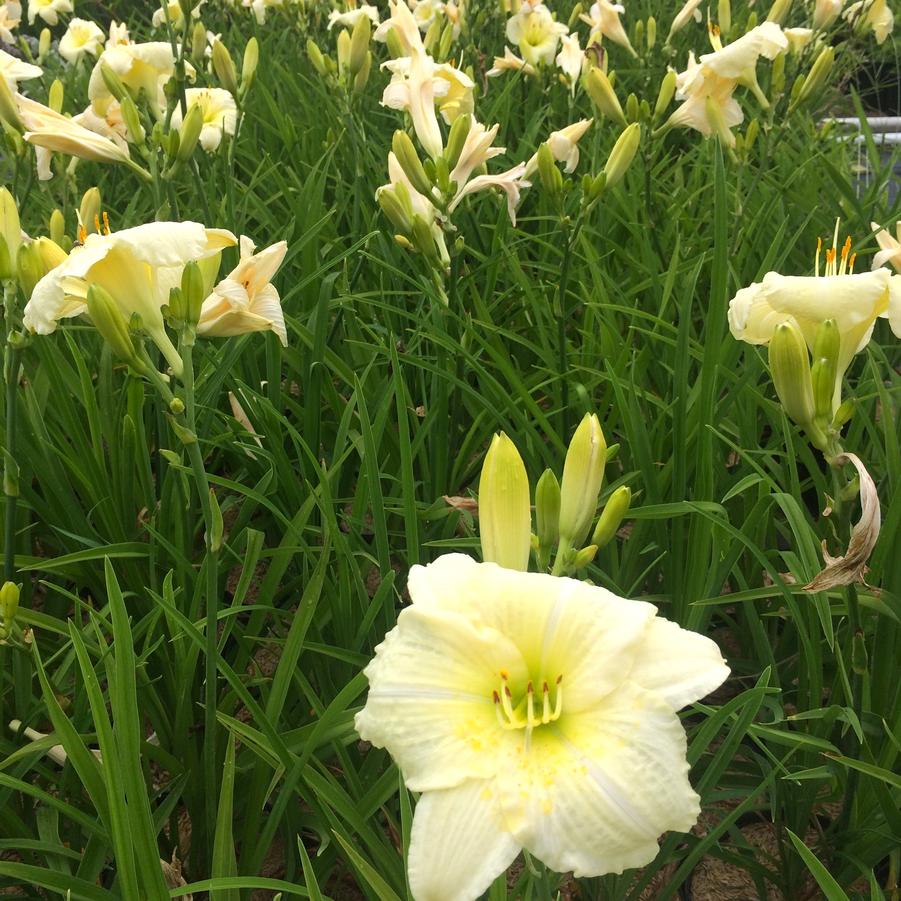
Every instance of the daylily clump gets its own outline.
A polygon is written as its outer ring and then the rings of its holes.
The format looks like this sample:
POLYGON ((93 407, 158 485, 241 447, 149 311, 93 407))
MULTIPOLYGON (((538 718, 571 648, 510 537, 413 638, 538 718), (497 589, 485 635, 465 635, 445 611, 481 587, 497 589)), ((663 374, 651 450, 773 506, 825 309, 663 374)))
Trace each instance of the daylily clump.
POLYGON ((567 578, 513 571, 453 553, 411 570, 408 585, 413 604, 402 612, 365 671, 370 684, 366 705, 354 721, 360 737, 391 752, 410 790, 422 793, 414 815, 408 862, 411 891, 417 900, 468 901, 478 898, 524 849, 554 870, 586 877, 647 865, 657 855, 659 835, 668 830, 687 832, 697 820, 700 800, 689 784, 685 734, 676 711, 719 687, 729 672, 715 643, 658 616, 654 605, 620 598, 605 589, 567 578))

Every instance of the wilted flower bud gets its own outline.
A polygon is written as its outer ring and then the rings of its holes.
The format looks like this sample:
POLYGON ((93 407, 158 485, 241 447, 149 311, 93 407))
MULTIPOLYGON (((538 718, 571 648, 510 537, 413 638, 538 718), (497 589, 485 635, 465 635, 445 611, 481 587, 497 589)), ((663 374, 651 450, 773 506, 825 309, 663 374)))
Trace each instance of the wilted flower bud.
POLYGON ((141 368, 126 321, 119 307, 109 293, 99 285, 94 284, 89 287, 86 300, 88 313, 94 326, 117 357, 138 368, 141 368))
POLYGON ((530 549, 531 522, 529 481, 523 462, 513 442, 503 432, 494 436, 482 468, 479 486, 479 527, 483 559, 487 562, 494 562, 508 569, 527 571, 530 549))
POLYGON ((812 423, 815 416, 809 355, 806 343, 797 325, 792 321, 787 321, 777 326, 769 345, 769 365, 776 392, 787 415, 800 426, 805 427, 812 423))
POLYGON ((590 97, 602 114, 606 115, 623 126, 627 125, 625 116, 608 76, 600 68, 591 68, 585 80, 585 87, 590 97))
POLYGON ((641 139, 641 126, 637 123, 633 123, 625 128, 617 140, 609 156, 604 169, 606 189, 612 188, 621 181, 636 155, 641 139))
POLYGON ((214 40, 212 47, 212 65, 215 73, 222 86, 236 97, 238 90, 236 70, 231 55, 222 41, 214 40))
POLYGON ((396 130, 392 142, 392 149, 402 169, 412 185, 417 191, 427 197, 431 197, 432 183, 426 173, 410 138, 403 130, 396 130))
POLYGON ((559 522, 560 545, 569 548, 579 548, 587 535, 594 517, 602 484, 606 459, 606 443, 597 415, 586 414, 572 438, 566 456, 561 484, 561 504, 559 522))
POLYGON ((630 488, 624 485, 616 489, 608 499, 599 518, 591 539, 591 543, 599 548, 603 548, 612 540, 620 526, 624 517, 630 506, 632 494, 630 488))

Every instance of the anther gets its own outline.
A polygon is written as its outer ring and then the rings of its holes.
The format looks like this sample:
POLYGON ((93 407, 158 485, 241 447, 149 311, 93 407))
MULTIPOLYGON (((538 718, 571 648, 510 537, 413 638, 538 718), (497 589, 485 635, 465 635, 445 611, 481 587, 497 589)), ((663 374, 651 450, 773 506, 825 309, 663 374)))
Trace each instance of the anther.
POLYGON ((96 213, 94 216, 94 226, 96 234, 101 232, 101 225, 99 216, 96 213))
POLYGON ((102 215, 103 221, 104 234, 108 236, 111 232, 108 215, 105 210, 102 215))

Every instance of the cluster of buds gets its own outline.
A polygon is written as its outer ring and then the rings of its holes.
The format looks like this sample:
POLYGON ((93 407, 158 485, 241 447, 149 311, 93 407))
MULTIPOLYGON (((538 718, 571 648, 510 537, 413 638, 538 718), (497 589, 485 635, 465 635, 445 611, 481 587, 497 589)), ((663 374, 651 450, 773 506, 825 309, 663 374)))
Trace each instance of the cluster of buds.
POLYGON ((606 463, 615 453, 616 447, 608 448, 597 415, 587 414, 574 433, 567 452, 561 481, 550 468, 545 470, 535 486, 535 533, 532 529, 529 481, 524 464, 513 442, 503 432, 495 436, 484 461, 479 485, 479 526, 483 558, 507 568, 526 571, 533 553, 539 571, 547 571, 553 559, 552 573, 556 575, 572 574, 591 563, 598 551, 613 539, 631 503, 631 489, 622 485, 610 494, 599 517, 597 512, 606 463))
POLYGON ((319 75, 331 79, 337 78, 338 83, 348 92, 355 94, 361 94, 369 81, 373 58, 370 47, 371 43, 373 21, 378 22, 378 15, 374 8, 365 5, 349 13, 337 16, 330 21, 330 26, 336 23, 344 25, 339 32, 336 44, 336 59, 324 54, 312 38, 308 39, 306 46, 308 57, 319 75))

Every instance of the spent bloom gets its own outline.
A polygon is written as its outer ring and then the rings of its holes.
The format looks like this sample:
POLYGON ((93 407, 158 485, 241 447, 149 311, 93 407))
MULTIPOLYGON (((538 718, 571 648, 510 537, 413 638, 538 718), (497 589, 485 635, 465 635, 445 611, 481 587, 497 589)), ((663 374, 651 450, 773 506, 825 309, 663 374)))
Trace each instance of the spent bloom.
POLYGON ((588 15, 582 15, 581 19, 591 26, 590 42, 598 42, 605 38, 624 47, 634 56, 636 55, 620 19, 624 9, 623 5, 611 3, 607 0, 597 0, 590 8, 588 15))
MULTIPOLYGON (((220 146, 223 135, 234 136, 237 119, 237 107, 234 98, 230 92, 221 88, 194 88, 185 90, 187 107, 198 106, 204 117, 199 139, 201 146, 208 152, 213 152, 220 146)), ((180 106, 176 106, 172 116, 172 126, 177 129, 181 129, 182 119, 180 106)))
POLYGON ((20 3, 15 0, 6 0, 6 3, 0 3, 0 41, 12 45, 15 41, 15 37, 12 31, 20 25, 22 9, 20 3))
POLYGON ((70 63, 74 63, 84 55, 96 56, 100 53, 106 37, 105 33, 93 22, 79 18, 72 18, 69 23, 66 32, 60 40, 59 45, 59 53, 70 63))
POLYGON ((198 334, 205 337, 228 337, 256 331, 272 330, 283 345, 287 347, 287 333, 278 291, 271 283, 286 254, 287 244, 281 241, 255 254, 255 245, 247 236, 240 236, 240 261, 234 270, 217 284, 210 296, 204 301, 197 327, 198 334))
POLYGON ((729 672, 715 643, 659 617, 652 604, 623 599, 602 588, 568 578, 514 571, 452 553, 409 572, 411 600, 365 670, 370 686, 366 706, 356 715, 355 728, 364 739, 391 752, 410 790, 422 793, 414 815, 408 861, 410 885, 416 900, 473 901, 508 867, 523 848, 551 868, 583 877, 617 872, 649 863, 658 852, 657 838, 666 830, 689 831, 699 816, 699 799, 689 783, 685 733, 676 711, 720 686, 729 672))
POLYGON ((508 19, 506 26, 506 36, 509 41, 517 45, 524 60, 534 66, 553 66, 560 38, 568 32, 566 25, 555 21, 551 12, 543 3, 532 3, 525 0, 517 13, 508 19))
POLYGON ((72 0, 28 0, 28 24, 34 24, 36 17, 40 17, 47 24, 53 26, 59 23, 59 14, 73 13, 73 5, 72 0))

